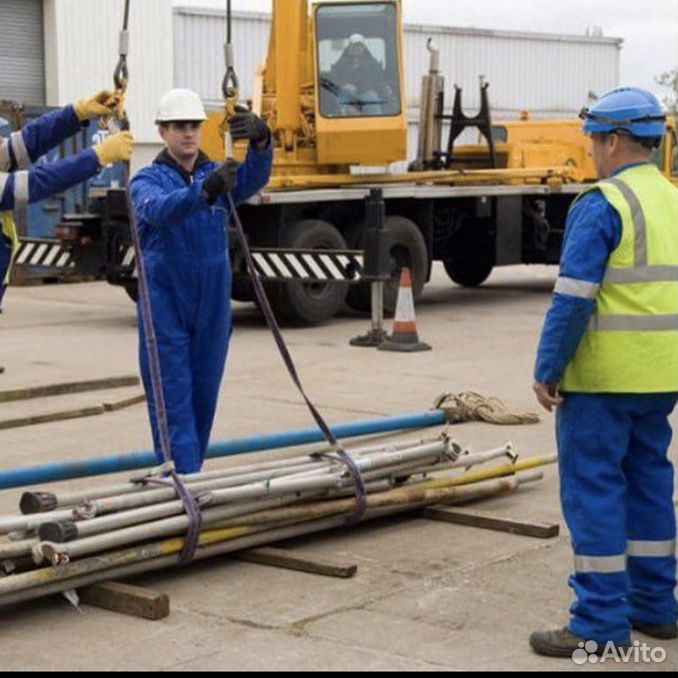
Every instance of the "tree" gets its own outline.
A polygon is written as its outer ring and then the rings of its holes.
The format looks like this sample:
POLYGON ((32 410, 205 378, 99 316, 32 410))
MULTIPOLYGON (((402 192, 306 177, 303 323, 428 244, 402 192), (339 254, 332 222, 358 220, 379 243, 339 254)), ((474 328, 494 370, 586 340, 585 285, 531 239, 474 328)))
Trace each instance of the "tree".
POLYGON ((678 115, 678 67, 662 74, 656 78, 656 82, 660 85, 670 89, 670 93, 665 96, 663 100, 670 114, 674 115, 678 115))

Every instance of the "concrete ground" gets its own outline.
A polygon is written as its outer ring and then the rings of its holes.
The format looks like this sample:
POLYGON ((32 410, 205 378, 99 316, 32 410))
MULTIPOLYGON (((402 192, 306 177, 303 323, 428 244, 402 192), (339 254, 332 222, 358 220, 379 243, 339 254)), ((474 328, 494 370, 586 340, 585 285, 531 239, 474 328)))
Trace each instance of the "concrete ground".
MULTIPOLYGON (((169 593, 172 612, 163 622, 145 621, 83 606, 80 614, 59 596, 0 610, 0 670, 28 669, 39 670, 576 670, 573 661, 547 659, 534 655, 526 642, 531 630, 564 625, 572 598, 566 583, 572 557, 564 524, 559 538, 548 541, 404 517, 299 540, 304 550, 357 563, 359 572, 353 579, 337 580, 220 558, 182 571, 160 572, 133 581, 169 593)), ((513 410, 534 410, 531 373, 538 336, 556 273, 554 268, 499 269, 479 291, 454 287, 439 269, 417 308, 419 333, 435 350, 407 355, 348 347, 348 339, 366 330, 368 321, 349 312, 323 328, 286 330, 286 336, 308 391, 331 423, 428 410, 437 394, 472 390, 502 398, 513 410)), ((102 284, 9 289, 0 325, 0 390, 67 381, 137 373, 135 310, 122 291, 102 284)), ((213 436, 216 440, 312 426, 310 416, 291 385, 263 321, 251 305, 236 305, 234 335, 213 436)), ((0 471, 30 465, 150 449, 145 406, 139 405, 121 411, 87 418, 0 431, 0 471)), ((502 428, 476 423, 453 427, 454 436, 479 451, 511 440, 524 457, 554 452, 553 417, 545 413, 539 425, 502 428)), ((476 504, 479 509, 527 520, 561 523, 556 466, 546 468, 545 479, 515 495, 476 504)), ((111 391, 0 405, 0 420, 26 414, 91 405, 137 393, 138 389, 111 391)), ((676 643, 660 643, 636 633, 635 640, 666 649, 667 660, 653 669, 676 671, 676 643)), ((580 670, 648 670, 644 663, 583 665, 580 670)), ((0 513, 15 511, 20 490, 0 491, 0 513)), ((55 487, 76 488, 113 479, 59 483, 55 487)), ((212 461, 208 469, 234 462, 212 461)))

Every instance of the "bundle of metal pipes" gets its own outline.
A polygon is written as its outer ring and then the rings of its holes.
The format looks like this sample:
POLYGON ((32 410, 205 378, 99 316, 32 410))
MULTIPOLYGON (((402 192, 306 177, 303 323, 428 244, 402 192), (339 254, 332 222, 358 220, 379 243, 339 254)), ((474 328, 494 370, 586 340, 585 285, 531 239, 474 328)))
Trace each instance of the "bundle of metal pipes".
MULTIPOLYGON (((365 483, 365 511, 356 514, 354 479, 343 461, 329 453, 301 455, 285 459, 267 460, 183 477, 187 487, 200 503, 202 517, 202 530, 195 560, 440 503, 451 503, 515 491, 521 485, 541 478, 541 472, 525 471, 556 461, 554 456, 519 462, 510 444, 483 452, 471 453, 445 434, 435 438, 354 449, 351 453, 365 483), (500 458, 502 463, 480 472, 468 469, 500 458)), ((189 520, 173 488, 159 474, 130 479, 128 483, 93 488, 80 492, 25 492, 19 502, 21 513, 0 517, 0 606, 73 589, 95 582, 173 566, 178 562, 189 520)))

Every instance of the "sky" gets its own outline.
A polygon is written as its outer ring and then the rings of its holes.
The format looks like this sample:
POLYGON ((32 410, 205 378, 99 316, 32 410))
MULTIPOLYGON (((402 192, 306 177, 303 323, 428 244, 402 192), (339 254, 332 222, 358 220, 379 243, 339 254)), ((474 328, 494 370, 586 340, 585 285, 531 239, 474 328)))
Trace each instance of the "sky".
MULTIPOLYGON (((661 95, 667 92, 655 83, 655 76, 678 66, 678 0, 404 0, 405 21, 413 23, 554 33, 581 35, 590 27, 600 27, 606 37, 619 37, 625 39, 621 54, 621 84, 644 86, 661 95)), ((234 10, 271 12, 271 0, 231 0, 234 10)), ((206 7, 224 9, 226 0, 173 0, 175 5, 206 7)))

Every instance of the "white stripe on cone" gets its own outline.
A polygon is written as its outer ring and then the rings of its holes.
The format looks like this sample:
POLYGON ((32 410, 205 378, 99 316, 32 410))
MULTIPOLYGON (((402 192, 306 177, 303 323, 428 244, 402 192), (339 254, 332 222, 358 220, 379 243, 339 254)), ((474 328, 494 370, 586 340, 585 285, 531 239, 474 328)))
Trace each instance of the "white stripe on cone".
POLYGON ((415 313, 412 288, 408 286, 406 287, 401 287, 398 295, 395 318, 395 322, 415 322, 415 313))
POLYGON ((403 268, 401 272, 401 277, 397 300, 395 317, 394 334, 397 330, 397 324, 401 322, 408 323, 416 323, 413 295, 411 284, 411 278, 409 268, 403 268))

